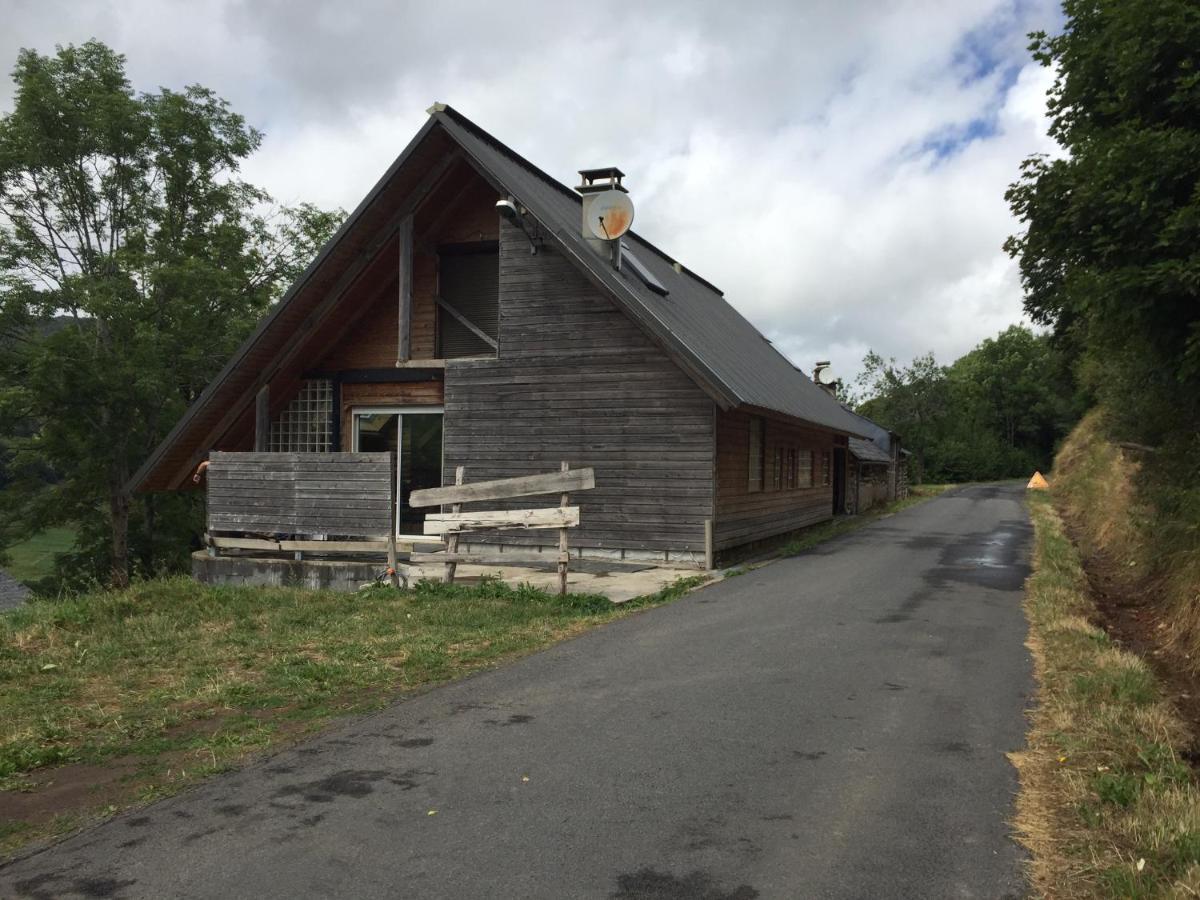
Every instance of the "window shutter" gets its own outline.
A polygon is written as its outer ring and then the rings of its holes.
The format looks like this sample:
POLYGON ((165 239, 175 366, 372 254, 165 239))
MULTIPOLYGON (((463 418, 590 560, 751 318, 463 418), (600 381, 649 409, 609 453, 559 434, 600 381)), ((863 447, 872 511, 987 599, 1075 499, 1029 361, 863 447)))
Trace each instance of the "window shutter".
MULTIPOLYGON (((439 292, 442 299, 478 328, 494 340, 498 340, 498 251, 490 248, 480 252, 460 253, 449 252, 439 256, 439 292)), ((447 311, 438 307, 438 339, 440 356, 444 358, 495 355, 496 351, 447 311)))

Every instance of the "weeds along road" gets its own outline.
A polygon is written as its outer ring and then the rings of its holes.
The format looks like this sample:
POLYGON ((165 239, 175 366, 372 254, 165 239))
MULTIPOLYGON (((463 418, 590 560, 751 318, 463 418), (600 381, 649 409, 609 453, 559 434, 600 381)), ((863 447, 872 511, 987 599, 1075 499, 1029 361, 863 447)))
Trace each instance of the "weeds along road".
POLYGON ((0 897, 279 898, 702 898, 1018 897, 1024 895, 1020 852, 1007 836, 1017 779, 1004 754, 1023 745, 1023 710, 1032 685, 1020 599, 1031 535, 1019 485, 962 488, 793 558, 742 575, 501 668, 413 698, 170 800, 125 815, 0 869, 0 897))

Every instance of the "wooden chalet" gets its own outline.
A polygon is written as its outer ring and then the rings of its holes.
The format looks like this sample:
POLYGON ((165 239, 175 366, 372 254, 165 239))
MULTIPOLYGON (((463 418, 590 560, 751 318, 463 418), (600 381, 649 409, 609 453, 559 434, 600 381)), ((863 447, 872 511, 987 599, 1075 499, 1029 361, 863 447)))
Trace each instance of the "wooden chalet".
MULTIPOLYGON (((866 436, 861 421, 794 367, 710 283, 631 231, 616 242, 598 241, 583 228, 581 204, 589 190, 623 189, 618 169, 585 171, 579 189, 568 189, 448 106, 436 104, 423 127, 312 263, 147 460, 132 482, 139 492, 193 489, 193 476, 214 451, 278 453, 284 469, 302 471, 307 454, 393 454, 396 533, 420 533, 427 510, 409 506, 411 492, 454 482, 456 467, 466 466, 468 482, 557 471, 563 463, 595 469, 595 488, 579 496, 580 524, 572 533, 571 554, 702 566, 721 554, 828 519, 844 507, 848 440, 866 436)), ((380 498, 348 494, 336 478, 305 500, 352 531, 359 503, 377 503, 380 498)), ((528 546, 546 541, 545 532, 499 533, 477 541, 528 546)), ((337 534, 336 524, 321 527, 318 537, 337 534)), ((246 517, 246 533, 256 533, 255 519, 246 517)))

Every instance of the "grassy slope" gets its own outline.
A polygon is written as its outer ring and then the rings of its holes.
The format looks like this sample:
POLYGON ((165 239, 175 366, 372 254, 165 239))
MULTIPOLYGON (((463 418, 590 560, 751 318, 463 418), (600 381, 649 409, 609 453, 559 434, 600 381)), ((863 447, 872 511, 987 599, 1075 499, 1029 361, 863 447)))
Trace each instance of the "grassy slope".
POLYGON ((1079 424, 1064 444, 1055 463, 1055 495, 1060 511, 1067 516, 1085 554, 1102 553, 1111 564, 1110 569, 1127 574, 1128 586, 1156 599, 1173 646, 1192 661, 1193 670, 1200 673, 1200 522, 1175 522, 1166 528, 1155 512, 1139 501, 1133 485, 1141 454, 1123 450, 1104 439, 1102 412, 1094 411, 1079 424))
MULTIPOLYGON (((320 726, 334 716, 382 705, 400 692, 442 681, 532 650, 628 613, 631 608, 671 599, 704 578, 688 579, 645 601, 615 606, 603 597, 580 595, 562 597, 490 582, 477 587, 425 585, 406 593, 383 588, 351 594, 280 589, 206 587, 185 578, 142 582, 125 591, 100 593, 62 602, 36 602, 0 617, 0 809, 6 791, 36 792, 42 785, 68 776, 62 764, 92 764, 129 771, 128 787, 115 806, 168 793, 198 778, 230 767, 248 754, 320 726)), ((68 829, 75 821, 26 823, 0 815, 0 850, 13 848, 26 839, 68 829)))
MULTIPOLYGON (((1119 648, 1093 623, 1097 617, 1077 550, 1066 535, 1051 498, 1039 494, 1029 498, 1036 531, 1035 571, 1028 582, 1026 604, 1039 691, 1031 722, 1028 750, 1015 756, 1021 779, 1017 826, 1021 839, 1031 850, 1035 887, 1050 897, 1193 897, 1200 891, 1200 794, 1192 773, 1181 757, 1191 738, 1142 659, 1119 648)), ((1101 543, 1113 554, 1138 566, 1141 551, 1131 537, 1136 519, 1126 465, 1119 464, 1120 452, 1102 442, 1095 418, 1086 420, 1067 444, 1056 468, 1053 502, 1063 505, 1083 529, 1087 540, 1101 543)))
POLYGON ((63 527, 48 529, 23 542, 9 547, 6 552, 10 560, 4 569, 17 580, 25 582, 33 582, 53 575, 53 565, 55 555, 69 551, 74 544, 75 534, 74 529, 63 527))

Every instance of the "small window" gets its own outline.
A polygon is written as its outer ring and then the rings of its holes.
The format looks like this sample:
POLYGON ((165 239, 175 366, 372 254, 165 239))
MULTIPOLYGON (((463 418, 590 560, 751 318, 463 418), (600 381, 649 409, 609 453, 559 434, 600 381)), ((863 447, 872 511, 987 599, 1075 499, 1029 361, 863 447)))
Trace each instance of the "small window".
POLYGON ((810 488, 814 485, 813 478, 813 472, 814 452, 811 450, 802 450, 799 454, 800 459, 799 466, 798 486, 802 488, 810 488))
POLYGON ((783 468, 783 448, 777 446, 774 450, 773 459, 772 486, 773 490, 779 490, 782 488, 783 468))
POLYGON ((829 486, 831 483, 832 468, 831 461, 831 452, 827 450, 822 452, 822 486, 829 486))
POLYGON ((763 490, 764 483, 765 455, 765 421, 761 418, 753 416, 750 420, 748 455, 748 492, 758 492, 763 490))
POLYGON ((786 452, 785 479, 785 487, 790 490, 795 489, 797 485, 797 460, 798 454, 796 448, 788 448, 786 452))

